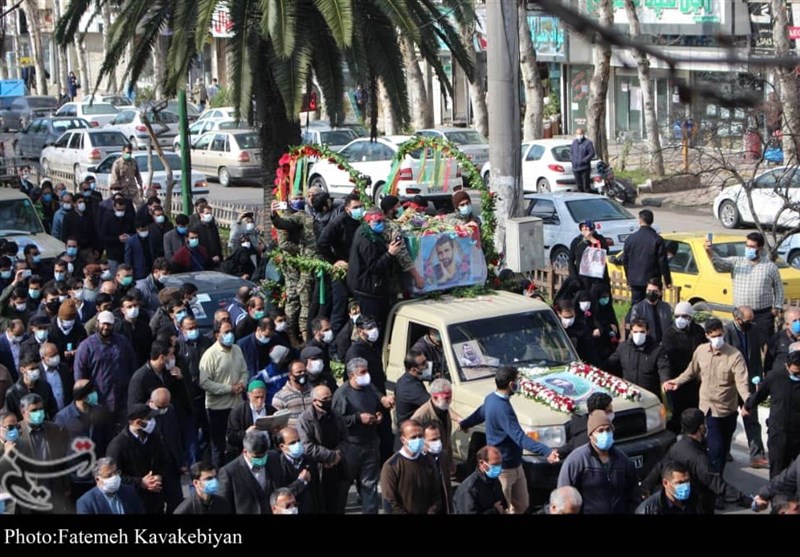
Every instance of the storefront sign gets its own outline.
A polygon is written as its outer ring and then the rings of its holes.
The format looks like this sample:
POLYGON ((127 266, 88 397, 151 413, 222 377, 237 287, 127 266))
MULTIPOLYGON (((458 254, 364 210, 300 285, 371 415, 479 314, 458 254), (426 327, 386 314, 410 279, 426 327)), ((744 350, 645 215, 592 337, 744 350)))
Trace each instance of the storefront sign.
MULTIPOLYGON (((655 24, 684 25, 691 24, 718 23, 722 21, 721 10, 722 0, 632 0, 638 12, 639 21, 642 25, 655 24)), ((615 24, 628 24, 628 22, 623 0, 613 0, 615 24)), ((587 0, 587 10, 590 15, 597 12, 599 0, 587 0)))
POLYGON ((234 36, 233 29, 233 22, 227 7, 225 6, 218 6, 215 11, 212 17, 211 28, 211 33, 214 38, 229 38, 234 36))

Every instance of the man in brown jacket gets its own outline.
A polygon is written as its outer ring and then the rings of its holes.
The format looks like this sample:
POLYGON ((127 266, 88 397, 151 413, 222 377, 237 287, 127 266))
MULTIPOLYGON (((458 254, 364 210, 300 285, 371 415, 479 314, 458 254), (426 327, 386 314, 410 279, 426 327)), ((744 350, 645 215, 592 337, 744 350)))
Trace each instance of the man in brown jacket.
POLYGON ((439 485, 438 473, 432 460, 423 453, 424 443, 423 427, 417 422, 409 418, 400 425, 402 448, 388 459, 382 467, 380 483, 385 512, 393 514, 440 514, 442 502, 442 495, 439 485))
POLYGON ((452 386, 449 380, 438 378, 431 383, 430 392, 431 396, 430 400, 415 411, 411 418, 421 424, 423 429, 432 424, 437 426, 441 435, 442 450, 447 453, 448 461, 451 465, 451 474, 455 472, 455 468, 452 456, 452 421, 462 419, 458 416, 452 416, 450 406, 452 399, 452 386))
POLYGON ((712 470, 722 474, 730 448, 737 421, 738 396, 745 401, 749 396, 747 367, 741 352, 730 344, 725 343, 723 325, 720 320, 714 318, 706 322, 705 329, 709 344, 702 344, 695 351, 691 362, 685 371, 676 378, 665 382, 662 386, 666 392, 675 391, 682 385, 693 379, 700 379, 699 407, 706 417, 708 447, 712 470))

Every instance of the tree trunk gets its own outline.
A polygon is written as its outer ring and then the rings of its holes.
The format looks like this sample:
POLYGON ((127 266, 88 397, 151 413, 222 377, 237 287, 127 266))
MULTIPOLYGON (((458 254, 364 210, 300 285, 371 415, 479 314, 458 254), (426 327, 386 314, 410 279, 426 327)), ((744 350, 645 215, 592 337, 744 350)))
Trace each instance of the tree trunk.
POLYGON ((41 33, 41 23, 38 6, 36 0, 25 0, 22 6, 27 20, 31 46, 31 53, 34 60, 36 75, 36 91, 38 95, 47 95, 48 91, 44 55, 44 51, 41 33))
MULTIPOLYGON (((650 76, 650 64, 647 55, 635 49, 633 55, 637 63, 638 76, 643 102, 647 143, 649 158, 649 172, 651 176, 659 178, 664 176, 664 165, 657 120, 655 110, 655 104, 650 76)), ((633 40, 638 40, 641 34, 638 16, 633 0, 624 0, 625 8, 630 30, 630 35, 633 40)))
POLYGON ((88 95, 91 87, 88 66, 88 59, 85 38, 85 33, 80 32, 76 34, 75 42, 77 53, 77 57, 79 69, 79 73, 78 80, 81 86, 81 97, 88 95))
POLYGON ((394 135, 398 133, 391 108, 390 109, 392 102, 385 87, 379 79, 378 84, 380 104, 383 110, 384 122, 384 135, 394 135))
MULTIPOLYGON (((103 37, 104 59, 109 54, 111 38, 110 32, 111 20, 111 9, 108 2, 104 2, 101 10, 103 33, 103 37)), ((107 87, 110 92, 117 92, 118 88, 116 72, 113 71, 109 73, 107 80, 107 87)))
MULTIPOLYGON (((597 39, 593 48, 594 73, 591 80, 587 108, 587 118, 586 135, 593 141, 597 155, 604 160, 608 161, 608 151, 605 130, 607 92, 610 72, 611 46, 597 39)), ((611 0, 599 0, 598 7, 599 25, 609 29, 613 24, 613 12, 611 0)))
MULTIPOLYGON (((58 65, 58 72, 54 72, 53 80, 56 82, 58 95, 63 91, 68 93, 68 76, 69 68, 66 45, 57 45, 53 39, 53 46, 56 50, 58 65)), ((55 21, 60 21, 62 10, 61 0, 53 0, 53 15, 55 21)))
POLYGON ((406 35, 401 39, 401 44, 406 70, 406 75, 408 80, 410 100, 410 105, 412 117, 412 126, 416 130, 433 127, 433 120, 429 110, 428 97, 423 76, 417 58, 414 44, 410 37, 406 35))
POLYGON ((153 46, 153 67, 155 84, 154 93, 156 101, 160 100, 164 98, 164 84, 166 80, 165 71, 165 66, 164 61, 166 57, 162 44, 161 36, 159 37, 153 46))
MULTIPOLYGON (((780 66, 775 68, 777 80, 780 88, 779 97, 783 111, 782 143, 785 165, 796 165, 798 161, 798 142, 800 138, 800 113, 797 104, 800 100, 796 75, 793 67, 780 66)), ((771 4, 773 32, 773 40, 775 48, 775 56, 779 58, 791 56, 790 43, 787 32, 788 24, 787 6, 784 0, 771 0, 771 4)))
POLYGON ((485 137, 489 138, 489 122, 486 95, 486 62, 483 57, 479 57, 475 51, 473 40, 474 36, 474 28, 465 28, 461 27, 460 32, 462 43, 466 50, 474 69, 473 75, 473 79, 469 84, 469 93, 473 116, 473 124, 477 131, 485 137))
POLYGON ((544 87, 539 72, 535 48, 532 41, 530 27, 528 23, 526 4, 526 0, 519 0, 519 30, 520 62, 525 91, 525 103, 526 107, 523 124, 523 140, 528 141, 541 138, 543 134, 544 100, 544 87))

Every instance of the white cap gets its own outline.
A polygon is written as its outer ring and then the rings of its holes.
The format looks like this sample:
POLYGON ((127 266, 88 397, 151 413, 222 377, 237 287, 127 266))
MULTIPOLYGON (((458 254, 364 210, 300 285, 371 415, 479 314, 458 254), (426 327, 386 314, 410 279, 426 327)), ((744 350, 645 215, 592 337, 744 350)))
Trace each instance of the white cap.
POLYGON ((108 311, 103 311, 98 314, 97 319, 97 324, 105 323, 114 325, 115 321, 115 318, 112 312, 108 311))
POLYGON ((692 305, 689 302, 683 301, 676 304, 674 314, 677 315, 685 315, 694 316, 695 311, 692 305))

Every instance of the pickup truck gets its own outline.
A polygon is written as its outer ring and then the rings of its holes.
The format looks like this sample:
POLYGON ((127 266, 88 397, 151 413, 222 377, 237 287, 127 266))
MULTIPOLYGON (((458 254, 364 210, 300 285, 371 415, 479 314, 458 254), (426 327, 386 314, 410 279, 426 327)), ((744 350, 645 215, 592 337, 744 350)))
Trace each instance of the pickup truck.
MULTIPOLYGON (((522 370, 535 370, 535 377, 553 377, 555 385, 567 385, 562 395, 569 395, 576 403, 575 413, 586 413, 585 399, 601 387, 577 377, 570 387, 568 365, 579 360, 576 352, 554 312, 543 302, 512 293, 499 291, 473 298, 444 297, 434 300, 413 300, 397 304, 389 316, 383 354, 389 391, 404 372, 403 359, 414 343, 431 329, 436 329, 441 336, 445 362, 444 374, 453 384, 452 412, 465 418, 481 405, 487 395, 495 390, 494 376, 497 367, 512 364, 522 370)), ((633 401, 620 396, 613 398, 616 446, 632 458, 642 478, 660 460, 676 436, 665 429, 666 411, 657 396, 641 388, 641 398, 633 401)), ((512 403, 522 427, 530 437, 557 449, 564 447, 569 442, 571 415, 521 395, 512 397, 512 403)), ((526 453, 523 458, 532 504, 542 503, 556 484, 560 464, 551 465, 543 458, 526 453)), ((485 444, 485 433, 482 425, 463 432, 453 425, 453 453, 456 460, 466 464, 461 469, 470 474, 475 464, 474 453, 485 444)))

